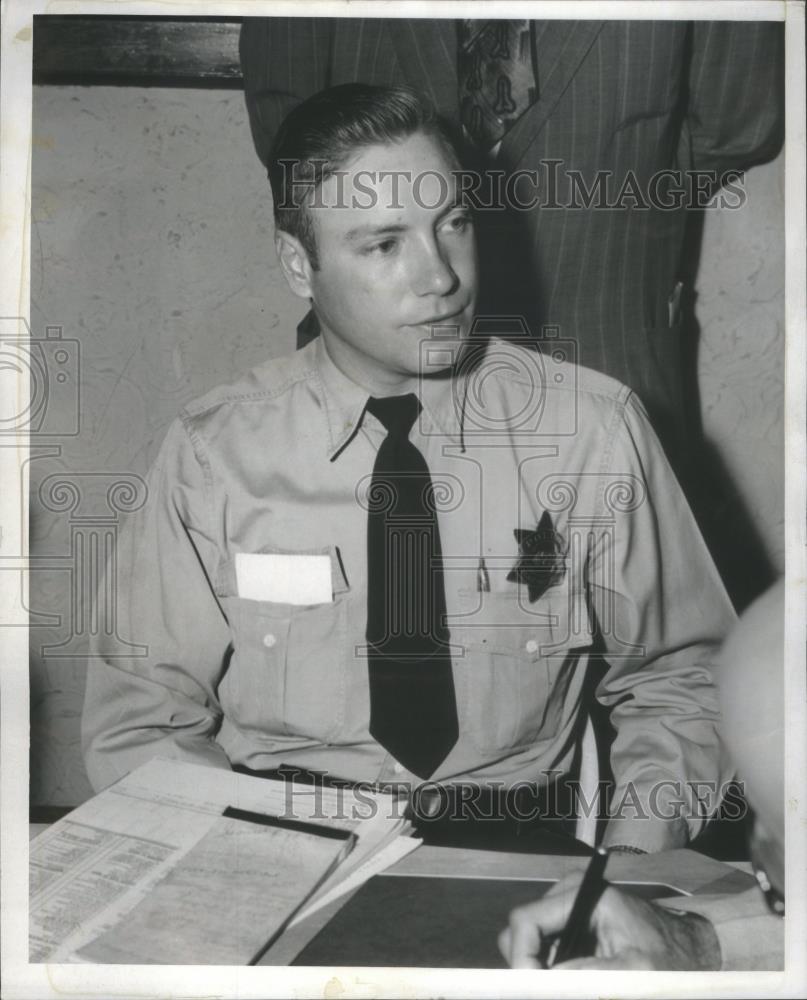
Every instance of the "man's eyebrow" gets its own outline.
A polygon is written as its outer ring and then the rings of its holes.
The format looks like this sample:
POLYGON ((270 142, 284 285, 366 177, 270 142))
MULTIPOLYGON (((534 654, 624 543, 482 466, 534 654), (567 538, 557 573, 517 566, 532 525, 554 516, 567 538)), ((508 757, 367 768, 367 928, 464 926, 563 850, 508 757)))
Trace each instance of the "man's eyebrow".
POLYGON ((404 224, 391 224, 387 225, 364 225, 355 227, 347 231, 345 235, 345 239, 350 242, 355 242, 361 239, 365 238, 395 235, 405 232, 409 227, 404 224))
POLYGON ((438 222, 453 211, 460 210, 468 208, 467 197, 465 193, 461 191, 456 191, 453 197, 448 200, 446 204, 440 212, 438 218, 438 222))
MULTIPOLYGON (((410 227, 403 223, 375 225, 369 224, 354 227, 347 231, 344 238, 348 242, 355 242, 367 238, 375 238, 401 234, 407 231, 410 227)), ((448 202, 438 214, 437 223, 447 215, 456 210, 466 208, 462 197, 459 193, 448 202)))

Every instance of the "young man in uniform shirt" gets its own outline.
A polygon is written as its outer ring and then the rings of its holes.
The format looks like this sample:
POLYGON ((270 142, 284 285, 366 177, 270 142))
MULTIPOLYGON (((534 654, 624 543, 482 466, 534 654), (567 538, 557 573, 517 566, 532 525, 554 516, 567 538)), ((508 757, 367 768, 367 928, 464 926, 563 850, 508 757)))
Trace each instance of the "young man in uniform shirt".
POLYGON ((314 96, 291 112, 278 133, 271 170, 280 264, 293 293, 312 303, 324 335, 289 357, 273 361, 186 407, 170 429, 149 479, 149 502, 129 523, 117 556, 121 635, 149 646, 145 658, 106 657, 103 635, 90 658, 83 728, 87 771, 98 790, 156 754, 264 773, 283 765, 352 781, 490 789, 539 788, 573 767, 598 656, 608 661, 594 690, 617 732, 610 752, 615 784, 605 844, 643 852, 682 846, 707 822, 703 788, 716 792, 726 778, 716 733, 717 705, 709 661, 734 617, 726 594, 640 403, 629 389, 599 374, 494 338, 480 345, 474 335, 477 260, 472 217, 463 203, 455 148, 428 106, 405 90, 346 85, 314 96))

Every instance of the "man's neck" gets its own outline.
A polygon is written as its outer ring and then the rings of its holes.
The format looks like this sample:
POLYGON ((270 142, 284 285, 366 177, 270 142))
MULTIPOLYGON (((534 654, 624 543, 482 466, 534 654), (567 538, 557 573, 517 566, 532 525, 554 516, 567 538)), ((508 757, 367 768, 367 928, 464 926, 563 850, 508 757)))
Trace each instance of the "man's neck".
POLYGON ((410 393, 418 393, 420 384, 419 376, 387 370, 383 370, 363 363, 357 353, 347 349, 342 349, 333 343, 326 332, 321 332, 323 347, 333 365, 347 378, 356 385, 365 390, 370 396, 381 397, 403 395, 410 393))

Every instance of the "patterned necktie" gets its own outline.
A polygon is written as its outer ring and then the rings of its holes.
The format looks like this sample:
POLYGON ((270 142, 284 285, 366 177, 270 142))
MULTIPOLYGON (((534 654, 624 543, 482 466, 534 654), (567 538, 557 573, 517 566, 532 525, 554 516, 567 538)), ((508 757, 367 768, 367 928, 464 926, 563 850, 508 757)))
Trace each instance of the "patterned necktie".
POLYGON ((429 778, 450 751, 458 736, 457 710, 448 640, 441 546, 430 475, 424 456, 407 438, 422 407, 414 393, 402 396, 370 399, 366 407, 389 432, 378 450, 368 497, 368 613, 367 630, 372 736, 411 772, 423 778, 429 778))
POLYGON ((531 22, 527 20, 490 20, 486 21, 463 19, 458 22, 459 99, 461 122, 472 140, 482 149, 488 150, 497 143, 538 96, 537 75, 533 60, 531 22))

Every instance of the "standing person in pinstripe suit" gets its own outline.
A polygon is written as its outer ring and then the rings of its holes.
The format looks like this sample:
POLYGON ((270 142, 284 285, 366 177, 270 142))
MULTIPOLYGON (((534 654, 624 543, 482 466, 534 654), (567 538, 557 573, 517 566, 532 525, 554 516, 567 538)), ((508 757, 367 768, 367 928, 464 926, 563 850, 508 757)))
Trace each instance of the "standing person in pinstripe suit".
POLYGON ((427 94, 441 113, 462 121, 487 169, 535 172, 540 181, 534 210, 490 214, 485 271, 497 295, 485 300, 485 311, 525 314, 534 332, 547 324, 577 343, 577 361, 619 379, 637 392, 673 459, 683 451, 687 419, 685 363, 680 321, 682 254, 692 185, 701 184, 698 204, 717 189, 728 170, 740 170, 774 156, 782 143, 783 33, 780 24, 755 22, 569 21, 498 22, 427 19, 246 18, 240 40, 247 103, 256 147, 265 164, 277 125, 292 105, 324 87, 352 81, 408 85, 427 94), (516 26, 521 42, 520 83, 493 90, 501 113, 488 130, 479 111, 480 79, 497 72, 491 61, 506 49, 506 26, 516 26), (673 176, 654 188, 661 171, 714 171, 690 182, 685 195, 675 199, 673 176), (596 186, 600 172, 607 172, 608 192, 602 196, 596 186))

